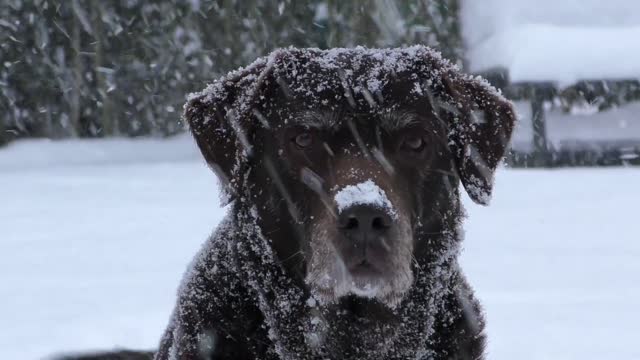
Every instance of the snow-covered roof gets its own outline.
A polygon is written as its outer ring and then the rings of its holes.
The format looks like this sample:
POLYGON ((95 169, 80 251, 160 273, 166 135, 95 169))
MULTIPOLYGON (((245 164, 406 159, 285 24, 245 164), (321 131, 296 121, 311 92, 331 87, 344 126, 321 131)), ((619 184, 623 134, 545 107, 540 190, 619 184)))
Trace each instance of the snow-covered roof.
POLYGON ((552 81, 568 85, 580 80, 640 78, 640 2, 629 0, 616 0, 605 2, 584 1, 559 3, 551 0, 525 1, 487 0, 482 7, 476 2, 467 0, 464 4, 462 13, 463 31, 468 50, 468 60, 471 72, 480 72, 500 67, 506 69, 512 82, 535 81, 552 81))

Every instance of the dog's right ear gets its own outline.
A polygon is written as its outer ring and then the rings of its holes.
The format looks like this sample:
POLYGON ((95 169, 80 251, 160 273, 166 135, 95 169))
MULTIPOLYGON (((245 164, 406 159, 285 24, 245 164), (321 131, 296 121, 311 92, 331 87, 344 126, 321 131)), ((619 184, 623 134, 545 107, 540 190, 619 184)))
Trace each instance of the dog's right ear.
POLYGON ((187 123, 196 142, 209 167, 216 173, 222 186, 223 196, 223 204, 230 202, 239 191, 239 172, 243 171, 244 166, 248 166, 252 146, 247 139, 253 130, 255 122, 251 114, 270 71, 270 66, 266 58, 261 58, 248 67, 230 73, 225 77, 208 86, 204 91, 191 95, 184 108, 183 118, 187 123))
POLYGON ((230 123, 227 118, 228 113, 231 109, 231 103, 232 95, 225 92, 224 98, 213 96, 204 92, 192 98, 185 104, 183 117, 188 124, 196 143, 209 167, 215 172, 224 190, 232 197, 235 192, 230 183, 231 174, 236 158, 237 149, 236 138, 230 123))
MULTIPOLYGON (((225 96, 216 96, 206 91, 193 97, 185 104, 183 117, 188 124, 194 139, 208 166, 217 175, 221 189, 221 200, 224 206, 232 200, 237 192, 237 184, 232 183, 232 172, 234 167, 238 162, 238 144, 237 137, 234 131, 229 117, 233 115, 233 94, 226 92, 220 92, 225 96)), ((215 86, 220 84, 212 84, 215 86)))

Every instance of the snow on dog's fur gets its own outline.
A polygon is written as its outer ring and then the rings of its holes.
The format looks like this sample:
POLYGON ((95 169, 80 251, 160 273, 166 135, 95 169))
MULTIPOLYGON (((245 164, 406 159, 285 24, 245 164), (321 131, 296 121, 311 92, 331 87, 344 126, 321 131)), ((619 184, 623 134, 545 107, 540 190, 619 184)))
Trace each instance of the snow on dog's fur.
POLYGON ((491 195, 493 174, 509 141, 515 116, 511 104, 483 80, 466 76, 430 48, 418 46, 398 49, 281 49, 216 81, 201 93, 193 94, 185 107, 185 118, 204 157, 224 185, 225 201, 232 202, 227 217, 192 262, 179 290, 177 303, 155 359, 482 359, 484 339, 481 311, 458 265, 463 213, 457 184, 462 183, 473 200, 485 204, 491 195), (484 122, 474 122, 476 112, 484 115, 484 122))

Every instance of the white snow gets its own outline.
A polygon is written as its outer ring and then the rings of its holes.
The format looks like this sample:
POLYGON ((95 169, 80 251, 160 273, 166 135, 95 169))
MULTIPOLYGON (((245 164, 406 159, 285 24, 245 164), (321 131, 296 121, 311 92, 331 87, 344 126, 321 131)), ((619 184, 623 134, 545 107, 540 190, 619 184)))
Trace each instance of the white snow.
MULTIPOLYGON (((156 346, 173 306, 175 292, 186 266, 225 211, 218 206, 215 178, 200 158, 191 141, 174 139, 166 142, 146 140, 124 141, 113 147, 111 141, 46 143, 40 142, 18 143, 0 153, 0 359, 30 360, 65 351, 108 349, 115 347, 150 349, 156 346), (100 154, 98 164, 90 164, 90 154, 100 154), (57 151, 66 152, 63 161, 52 155, 57 151), (185 154, 184 158, 161 159, 172 154, 185 154)), ((466 198, 469 214, 462 265, 488 314, 489 359, 639 359, 637 340, 640 336, 640 287, 636 286, 640 273, 640 245, 636 220, 640 205, 640 169, 629 168, 544 170, 501 170, 490 208, 475 206, 466 198)))
POLYGON ((16 143, 0 150, 0 324, 0 359, 37 359, 64 350, 87 350, 118 346, 141 348, 156 348, 175 301, 175 291, 188 262, 223 214, 223 210, 218 208, 217 183, 189 138, 166 140, 65 141, 61 142, 33 141, 16 143))
POLYGON ((0 148, 0 172, 14 171, 80 165, 97 165, 117 163, 133 165, 139 163, 149 164, 154 163, 181 162, 200 158, 200 153, 190 135, 185 133, 171 138, 163 139, 142 138, 134 140, 122 138, 115 138, 95 140, 77 139, 60 141, 45 139, 22 140, 11 144, 5 148, 0 148))
POLYGON ((386 211, 390 215, 395 218, 397 214, 391 202, 387 197, 386 192, 371 180, 366 180, 366 181, 353 185, 347 185, 335 193, 334 200, 337 205, 339 213, 352 206, 359 205, 371 205, 386 211))
POLYGON ((579 80, 640 78, 640 2, 629 0, 602 1, 598 0, 576 0, 559 2, 551 0, 533 1, 491 0, 481 1, 467 0, 463 2, 462 12, 463 36, 467 45, 470 70, 476 72, 498 67, 507 68, 511 81, 553 81, 563 85, 569 85, 579 80))
POLYGON ((467 204, 470 219, 465 223, 466 237, 462 265, 485 308, 488 317, 489 359, 555 360, 602 359, 639 359, 640 317, 640 287, 636 285, 640 276, 640 244, 638 240, 637 221, 640 208, 640 168, 602 168, 598 169, 527 170, 502 171, 496 178, 496 187, 491 206, 483 208, 467 204))

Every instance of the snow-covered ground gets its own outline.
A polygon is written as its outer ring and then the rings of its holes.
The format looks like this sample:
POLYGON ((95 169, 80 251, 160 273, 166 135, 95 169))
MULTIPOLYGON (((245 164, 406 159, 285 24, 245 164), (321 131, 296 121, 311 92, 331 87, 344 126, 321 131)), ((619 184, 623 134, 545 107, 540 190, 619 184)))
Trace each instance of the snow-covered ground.
MULTIPOLYGON (((170 140, 120 140, 52 143, 41 140, 15 144, 0 151, 0 359, 38 359, 58 352, 122 347, 154 349, 173 305, 175 289, 187 263, 225 211, 218 206, 215 179, 198 156, 190 139, 182 137, 170 140)), ((640 359, 640 247, 638 221, 640 206, 640 168, 610 168, 606 169, 537 170, 504 170, 499 173, 493 204, 487 208, 475 206, 466 200, 469 216, 463 266, 487 310, 490 359, 582 359, 640 359)))

